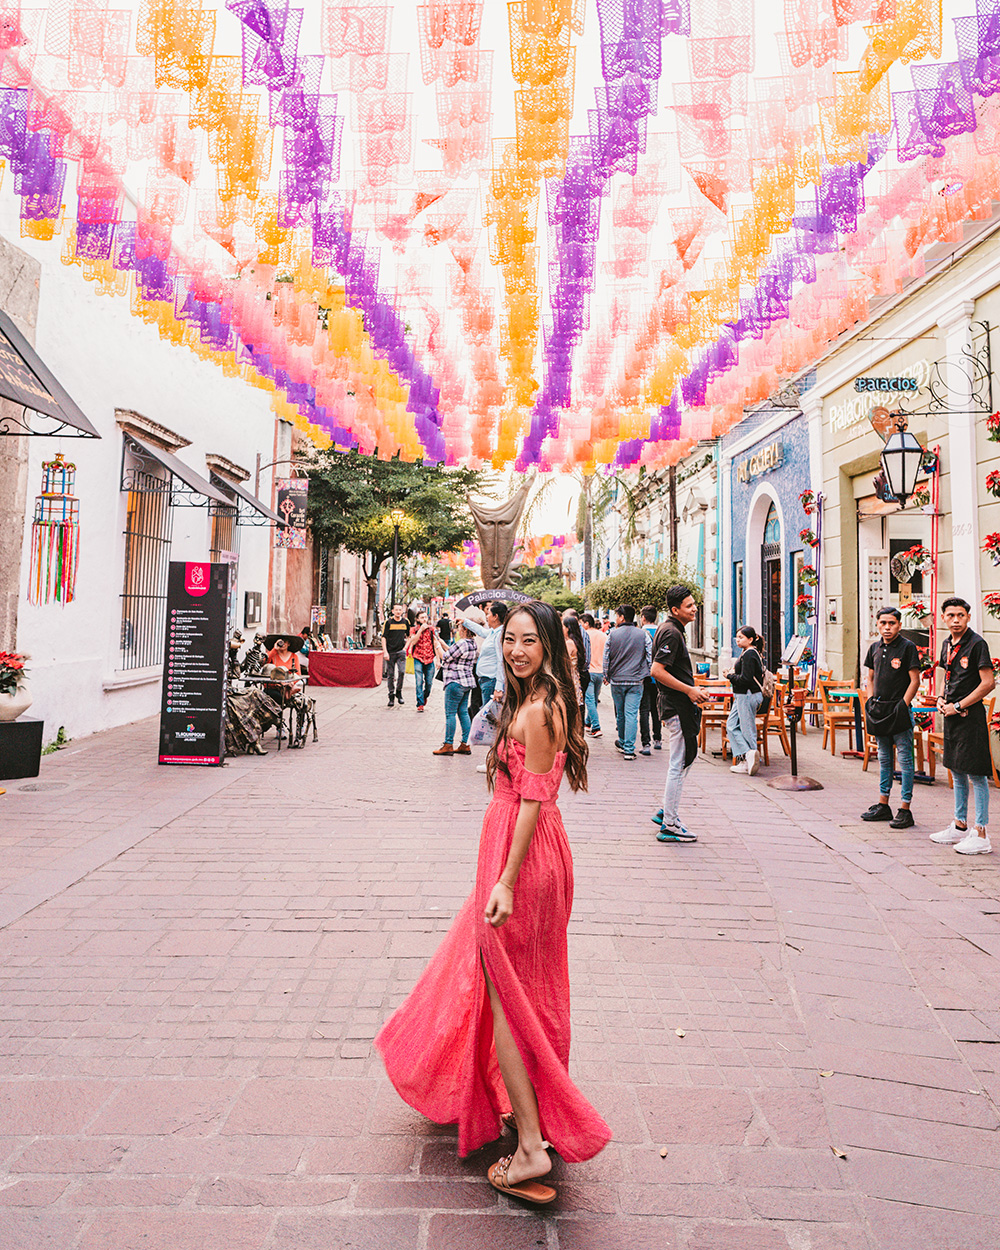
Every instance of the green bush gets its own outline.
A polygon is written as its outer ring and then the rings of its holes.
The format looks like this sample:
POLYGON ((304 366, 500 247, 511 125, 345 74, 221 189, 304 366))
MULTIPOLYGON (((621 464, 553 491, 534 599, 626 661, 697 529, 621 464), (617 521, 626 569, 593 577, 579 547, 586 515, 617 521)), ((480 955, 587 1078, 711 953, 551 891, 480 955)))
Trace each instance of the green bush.
POLYGON ((561 613, 571 609, 579 613, 584 610, 584 601, 579 595, 564 589, 546 589, 539 592, 536 597, 542 601, 548 603, 561 613))
POLYGON ((624 603, 632 604, 638 610, 649 604, 661 611, 666 611, 666 593, 671 586, 680 583, 688 586, 697 603, 703 603, 703 589, 694 570, 670 562, 647 565, 590 583, 584 590, 584 597, 588 606, 613 609, 624 603))

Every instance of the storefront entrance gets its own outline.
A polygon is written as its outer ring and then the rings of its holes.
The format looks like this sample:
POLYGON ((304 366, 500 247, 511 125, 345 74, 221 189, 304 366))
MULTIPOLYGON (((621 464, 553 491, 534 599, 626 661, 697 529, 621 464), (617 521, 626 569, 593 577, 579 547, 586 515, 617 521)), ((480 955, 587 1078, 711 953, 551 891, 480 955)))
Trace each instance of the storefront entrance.
POLYGON ((761 577, 761 631, 764 641, 764 652, 766 665, 772 672, 777 670, 783 648, 782 617, 781 534, 780 518, 773 503, 766 518, 761 553, 762 562, 761 577))

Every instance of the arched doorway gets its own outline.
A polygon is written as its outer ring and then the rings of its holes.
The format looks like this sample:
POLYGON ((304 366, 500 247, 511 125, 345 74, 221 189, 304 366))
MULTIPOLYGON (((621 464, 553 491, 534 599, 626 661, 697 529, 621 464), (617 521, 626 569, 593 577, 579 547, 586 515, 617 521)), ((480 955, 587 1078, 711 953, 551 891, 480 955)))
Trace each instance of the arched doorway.
POLYGON ((782 628, 782 589, 781 566, 782 545, 781 522, 776 506, 772 501, 766 515, 761 550, 761 631, 764 641, 765 662, 771 671, 777 671, 783 647, 782 628))

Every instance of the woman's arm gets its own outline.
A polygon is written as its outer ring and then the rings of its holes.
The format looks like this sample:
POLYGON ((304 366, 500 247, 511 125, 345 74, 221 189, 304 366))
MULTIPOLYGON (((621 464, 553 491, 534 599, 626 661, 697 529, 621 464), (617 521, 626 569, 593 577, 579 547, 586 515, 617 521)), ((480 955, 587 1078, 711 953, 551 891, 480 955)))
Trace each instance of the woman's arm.
MULTIPOLYGON (((501 927, 513 913, 514 891, 520 869, 530 847, 541 808, 541 801, 521 798, 507 862, 492 891, 485 910, 485 920, 494 927, 501 927)), ((539 702, 528 706, 524 715, 525 749, 525 767, 527 771, 544 776, 552 770, 557 753, 555 743, 545 723, 544 705, 539 702)))

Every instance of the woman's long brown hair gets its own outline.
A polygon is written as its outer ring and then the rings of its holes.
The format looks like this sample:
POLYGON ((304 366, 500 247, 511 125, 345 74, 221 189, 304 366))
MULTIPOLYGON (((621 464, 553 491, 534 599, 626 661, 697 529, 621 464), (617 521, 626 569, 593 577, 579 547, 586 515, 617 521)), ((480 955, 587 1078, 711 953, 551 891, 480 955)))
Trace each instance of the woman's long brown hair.
POLYGON ((530 679, 522 680, 515 675, 503 657, 506 685, 496 737, 487 759, 487 783, 493 789, 498 768, 509 778, 510 771, 505 758, 499 754, 499 746, 508 737, 511 726, 521 708, 536 693, 543 692, 546 728, 555 739, 557 715, 566 733, 566 775, 573 791, 586 790, 588 749, 583 732, 582 710, 577 702, 570 661, 560 616, 552 606, 538 601, 529 601, 513 608, 507 615, 502 636, 517 615, 524 613, 532 618, 543 647, 543 659, 539 669, 530 679))

